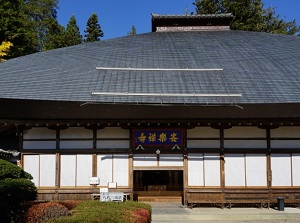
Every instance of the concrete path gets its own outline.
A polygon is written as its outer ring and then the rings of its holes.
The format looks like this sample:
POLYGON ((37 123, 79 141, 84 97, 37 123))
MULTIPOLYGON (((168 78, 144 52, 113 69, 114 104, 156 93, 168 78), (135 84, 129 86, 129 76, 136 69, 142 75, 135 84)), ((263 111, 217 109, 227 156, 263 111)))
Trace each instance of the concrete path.
POLYGON ((285 211, 278 211, 274 209, 243 208, 239 208, 235 207, 230 210, 228 209, 223 209, 212 207, 197 207, 192 209, 183 207, 181 204, 172 203, 168 204, 164 203, 150 203, 152 207, 152 223, 178 223, 176 222, 185 223, 197 222, 206 223, 220 223, 225 221, 227 223, 231 222, 234 223, 246 222, 257 223, 300 223, 300 208, 295 208, 285 207, 285 211))

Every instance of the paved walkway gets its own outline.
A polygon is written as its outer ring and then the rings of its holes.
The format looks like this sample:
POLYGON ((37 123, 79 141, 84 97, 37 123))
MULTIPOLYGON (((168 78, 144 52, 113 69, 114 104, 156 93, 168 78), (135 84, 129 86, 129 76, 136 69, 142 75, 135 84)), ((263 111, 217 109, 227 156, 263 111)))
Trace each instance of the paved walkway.
POLYGON ((181 204, 176 204, 172 203, 168 204, 162 203, 150 203, 152 207, 152 223, 167 223, 165 222, 174 223, 178 222, 183 223, 197 222, 214 223, 220 223, 225 221, 227 223, 238 223, 242 222, 257 223, 300 223, 300 208, 295 208, 285 207, 285 211, 278 211, 274 209, 243 208, 239 208, 235 207, 230 210, 228 209, 223 209, 212 207, 207 208, 205 207, 197 207, 192 209, 183 207, 181 204))

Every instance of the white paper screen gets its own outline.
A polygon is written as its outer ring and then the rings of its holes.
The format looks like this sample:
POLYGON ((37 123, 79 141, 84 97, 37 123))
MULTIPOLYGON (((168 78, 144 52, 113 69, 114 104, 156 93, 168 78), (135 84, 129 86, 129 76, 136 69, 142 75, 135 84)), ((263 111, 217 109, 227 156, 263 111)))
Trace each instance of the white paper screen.
POLYGON ((205 178, 204 182, 205 186, 220 186, 220 158, 219 154, 204 154, 204 168, 205 178))
POLYGON ((242 154, 229 154, 225 156, 225 185, 228 186, 245 186, 245 172, 244 159, 244 155, 242 154))
POLYGON ((25 171, 31 174, 33 178, 32 182, 38 187, 39 185, 39 155, 24 155, 23 160, 24 158, 24 171, 25 171))
POLYGON ((293 186, 300 186, 300 154, 293 154, 292 159, 292 169, 293 175, 292 173, 293 177, 293 186))
POLYGON ((112 182, 113 181, 112 176, 112 155, 98 155, 97 158, 97 176, 99 177, 100 181, 100 186, 107 186, 108 184, 108 182, 112 182))
POLYGON ((61 174, 60 185, 63 186, 75 186, 76 176, 76 155, 61 155, 61 174))
POLYGON ((114 155, 113 158, 113 182, 116 182, 118 187, 121 186, 128 186, 129 177, 128 168, 128 156, 126 155, 114 155))
POLYGON ((204 186, 203 166, 203 154, 188 154, 188 186, 204 186))
POLYGON ((76 182, 76 186, 89 186, 90 184, 89 178, 92 176, 92 155, 77 155, 77 173, 76 182))
POLYGON ((290 154, 272 154, 271 156, 271 160, 272 180, 272 186, 291 186, 291 159, 290 154))
POLYGON ((54 155, 40 155, 40 185, 38 186, 44 187, 42 186, 48 187, 55 186, 56 167, 56 156, 54 155))
POLYGON ((247 154, 246 157, 246 178, 247 186, 267 186, 267 170, 266 155, 258 154, 247 154))

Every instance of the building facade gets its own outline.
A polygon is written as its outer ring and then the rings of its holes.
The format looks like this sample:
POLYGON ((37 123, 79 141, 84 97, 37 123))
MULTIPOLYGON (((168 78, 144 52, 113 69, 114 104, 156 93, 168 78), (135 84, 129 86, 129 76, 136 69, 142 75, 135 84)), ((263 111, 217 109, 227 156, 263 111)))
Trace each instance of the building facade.
POLYGON ((39 200, 91 199, 91 194, 98 194, 100 189, 129 194, 132 200, 178 199, 184 203, 219 203, 229 197, 263 197, 274 203, 279 196, 288 199, 300 199, 300 134, 300 82, 299 78, 300 40, 296 37, 229 30, 230 14, 220 15, 197 15, 192 16, 152 15, 152 33, 131 36, 43 52, 11 60, 0 64, 2 82, 0 91, 2 108, 0 112, 0 127, 2 135, 15 135, 17 149, 21 154, 21 166, 33 176, 33 182, 38 186, 39 200))

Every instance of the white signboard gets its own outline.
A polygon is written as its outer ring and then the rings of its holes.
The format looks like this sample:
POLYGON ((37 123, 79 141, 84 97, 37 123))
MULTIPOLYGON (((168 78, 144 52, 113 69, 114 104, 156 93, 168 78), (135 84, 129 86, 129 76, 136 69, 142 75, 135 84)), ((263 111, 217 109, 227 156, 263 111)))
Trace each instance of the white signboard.
POLYGON ((124 193, 122 192, 102 192, 104 193, 100 193, 100 200, 101 202, 105 202, 116 201, 123 202, 124 197, 124 193))
POLYGON ((98 185, 99 183, 99 178, 97 177, 90 177, 90 185, 98 185))

